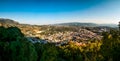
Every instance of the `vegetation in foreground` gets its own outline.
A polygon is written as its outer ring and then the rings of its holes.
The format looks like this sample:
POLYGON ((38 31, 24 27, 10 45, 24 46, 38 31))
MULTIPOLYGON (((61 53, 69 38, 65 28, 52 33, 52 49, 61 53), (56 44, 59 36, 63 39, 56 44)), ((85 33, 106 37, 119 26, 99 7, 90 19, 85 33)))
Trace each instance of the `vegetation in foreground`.
POLYGON ((119 31, 115 30, 111 30, 108 34, 108 32, 103 33, 103 39, 100 41, 93 41, 95 42, 90 41, 88 45, 80 45, 71 41, 65 45, 61 46, 55 46, 55 45, 50 43, 44 44, 36 43, 34 44, 28 41, 25 37, 17 27, 10 27, 8 28, 0 27, 0 61, 120 61, 120 52, 119 54, 120 50, 120 38, 119 31))

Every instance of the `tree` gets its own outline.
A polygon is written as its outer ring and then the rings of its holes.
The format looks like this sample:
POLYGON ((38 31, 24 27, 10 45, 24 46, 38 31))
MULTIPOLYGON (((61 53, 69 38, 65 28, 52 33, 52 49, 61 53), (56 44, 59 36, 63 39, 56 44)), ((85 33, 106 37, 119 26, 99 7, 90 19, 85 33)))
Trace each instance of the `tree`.
POLYGON ((117 30, 111 30, 110 33, 107 33, 107 32, 103 34, 104 38, 103 39, 103 43, 101 47, 101 53, 102 51, 101 55, 102 54, 104 58, 103 60, 108 61, 119 61, 120 52, 119 54, 120 50, 120 36, 117 30))
POLYGON ((37 54, 33 45, 33 44, 28 41, 21 32, 20 29, 19 29, 16 27, 12 27, 8 28, 0 27, 0 61, 36 61, 37 58, 37 54))
POLYGON ((6 42, 16 41, 21 38, 25 36, 21 33, 20 29, 19 29, 16 27, 10 27, 8 28, 0 27, 0 40, 6 42))

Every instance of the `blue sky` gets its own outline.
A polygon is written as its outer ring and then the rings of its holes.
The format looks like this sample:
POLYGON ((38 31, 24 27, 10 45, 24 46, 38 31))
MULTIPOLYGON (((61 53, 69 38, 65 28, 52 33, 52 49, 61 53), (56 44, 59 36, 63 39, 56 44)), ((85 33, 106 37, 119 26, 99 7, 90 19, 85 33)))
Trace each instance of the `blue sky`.
POLYGON ((15 20, 21 23, 36 24, 40 24, 38 25, 45 24, 52 24, 56 23, 73 22, 85 22, 102 23, 110 23, 117 24, 120 20, 120 0, 0 0, 0 18, 7 18, 15 20))

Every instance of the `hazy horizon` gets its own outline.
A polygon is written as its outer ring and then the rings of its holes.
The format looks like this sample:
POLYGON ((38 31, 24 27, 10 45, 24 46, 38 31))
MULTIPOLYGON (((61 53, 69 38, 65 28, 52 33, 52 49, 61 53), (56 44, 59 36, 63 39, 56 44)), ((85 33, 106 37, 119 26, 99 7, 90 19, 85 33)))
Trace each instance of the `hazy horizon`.
POLYGON ((30 24, 35 24, 39 25, 50 24, 62 23, 73 22, 78 22, 89 23, 106 24, 118 24, 118 23, 120 20, 120 0, 1 0, 0 3, 0 18, 5 18, 12 19, 21 23, 30 24))

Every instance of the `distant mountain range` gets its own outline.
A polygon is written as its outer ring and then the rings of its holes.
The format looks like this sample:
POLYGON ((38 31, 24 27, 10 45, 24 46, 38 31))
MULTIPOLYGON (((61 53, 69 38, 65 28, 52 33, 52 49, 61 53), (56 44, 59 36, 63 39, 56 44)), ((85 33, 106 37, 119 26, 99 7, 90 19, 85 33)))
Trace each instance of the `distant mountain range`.
MULTIPOLYGON (((117 27, 117 24, 100 24, 90 23, 86 23, 74 22, 68 22, 70 23, 65 23, 53 24, 51 25, 55 25, 66 26, 77 26, 90 27, 117 27)), ((10 19, 6 19, 0 18, 0 23, 7 24, 20 24, 18 22, 10 19)), ((21 25, 22 25, 22 24, 21 23, 21 25)))
POLYGON ((90 27, 117 27, 117 24, 100 24, 90 23, 86 23, 74 22, 68 22, 70 23, 65 23, 53 24, 54 25, 69 26, 77 26, 90 27))
POLYGON ((63 23, 55 24, 53 25, 58 25, 71 26, 87 26, 85 27, 89 26, 91 27, 95 26, 93 27, 97 26, 97 24, 91 23, 86 23, 74 22, 70 22, 68 23, 63 23))
POLYGON ((97 25, 102 26, 113 27, 118 27, 118 25, 116 24, 99 24, 97 25))

